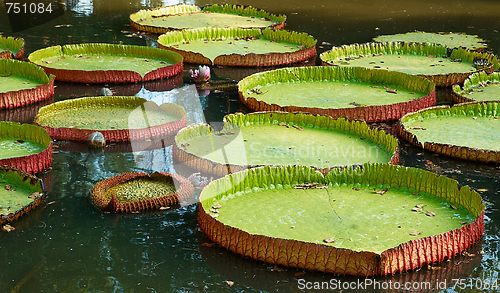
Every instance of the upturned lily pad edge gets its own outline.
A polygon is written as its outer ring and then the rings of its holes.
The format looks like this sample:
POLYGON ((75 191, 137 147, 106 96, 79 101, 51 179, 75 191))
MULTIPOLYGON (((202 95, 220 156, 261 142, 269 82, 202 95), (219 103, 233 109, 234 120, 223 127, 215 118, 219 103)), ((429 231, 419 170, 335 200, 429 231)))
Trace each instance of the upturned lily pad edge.
POLYGON ((0 59, 16 59, 22 61, 24 60, 24 57, 25 43, 24 39, 19 37, 5 37, 1 35, 0 36, 0 44, 7 48, 6 50, 0 51, 0 59), (10 48, 14 49, 17 52, 14 54, 13 50, 9 49, 10 48))
POLYGON ((144 46, 110 44, 102 43, 86 43, 84 44, 58 45, 41 49, 32 53, 27 57, 29 61, 43 68, 46 73, 55 75, 58 81, 82 83, 135 83, 166 78, 174 76, 182 72, 183 66, 182 62, 183 60, 182 56, 174 52, 163 50, 156 48, 144 46), (48 57, 69 54, 85 54, 90 53, 94 54, 98 53, 105 54, 122 53, 143 57, 161 57, 173 61, 174 64, 155 69, 146 73, 143 78, 138 72, 127 70, 96 70, 60 69, 49 67, 37 62, 43 58, 48 57))
MULTIPOLYGON (((174 160, 187 166, 192 169, 218 176, 222 176, 252 168, 260 167, 264 165, 246 165, 226 164, 199 157, 188 152, 182 146, 185 140, 192 136, 206 135, 212 133, 222 133, 231 130, 241 125, 245 125, 251 123, 273 123, 284 122, 299 126, 312 125, 323 127, 333 128, 340 131, 347 131, 359 135, 365 135, 367 139, 379 144, 385 145, 387 151, 392 153, 389 164, 398 164, 400 148, 397 138, 389 134, 382 130, 368 126, 365 121, 353 120, 348 120, 344 118, 333 119, 330 116, 296 112, 296 113, 273 111, 267 112, 255 112, 247 114, 229 114, 224 117, 224 127, 219 131, 214 130, 210 125, 204 123, 189 125, 178 132, 175 137, 172 149, 174 160)), ((330 170, 338 168, 342 169, 349 166, 335 166, 337 167, 321 168, 311 167, 326 175, 330 170)), ((359 164, 353 167, 357 167, 362 166, 359 164)))
POLYGON ((429 151, 448 156, 459 159, 489 163, 500 163, 500 151, 484 149, 479 149, 470 147, 431 142, 422 142, 418 140, 417 136, 408 131, 403 124, 414 116, 430 113, 437 115, 444 114, 451 112, 456 113, 461 112, 470 113, 474 113, 479 116, 490 116, 500 113, 495 109, 500 106, 500 101, 475 101, 473 102, 462 103, 451 106, 447 105, 437 106, 406 114, 397 123, 397 129, 398 135, 414 145, 429 151))
POLYGON ((10 73, 19 73, 24 76, 28 76, 36 78, 42 81, 44 84, 36 86, 35 88, 16 91, 0 92, 0 109, 8 109, 20 107, 46 100, 52 96, 54 92, 54 86, 55 76, 53 75, 48 76, 41 67, 31 63, 18 61, 18 60, 8 60, 0 60, 0 67, 5 68, 10 73))
POLYGON ((0 226, 7 224, 16 220, 38 206, 46 200, 47 194, 45 190, 44 191, 43 181, 35 176, 24 171, 18 169, 11 166, 6 165, 2 165, 0 160, 0 172, 12 172, 17 173, 20 182, 27 182, 24 184, 28 184, 34 188, 32 189, 38 189, 39 195, 31 202, 15 212, 7 215, 0 215, 0 226))
POLYGON ((158 209, 171 206, 189 198, 194 192, 194 188, 190 181, 179 175, 166 172, 155 172, 151 175, 143 172, 133 172, 122 174, 97 182, 91 190, 91 197, 94 204, 103 211, 114 212, 133 212, 146 209, 158 209), (115 196, 110 200, 106 199, 104 195, 109 188, 114 187, 131 180, 143 177, 152 179, 156 176, 168 177, 177 182, 176 187, 179 186, 175 193, 157 198, 141 200, 129 203, 118 203, 115 196))
POLYGON ((433 83, 424 78, 399 72, 393 71, 368 69, 359 67, 350 67, 314 66, 315 67, 285 68, 254 74, 245 78, 238 83, 238 89, 240 101, 254 111, 269 111, 302 112, 330 116, 335 119, 342 117, 353 120, 363 120, 368 123, 373 122, 379 122, 396 120, 405 114, 429 107, 434 106, 436 101, 435 94, 435 87, 433 83), (415 90, 427 92, 428 94, 418 99, 387 105, 365 106, 350 108, 333 108, 327 109, 314 107, 282 106, 275 104, 269 104, 263 101, 259 100, 257 95, 254 97, 246 97, 242 94, 247 90, 251 90, 256 84, 260 84, 264 78, 273 83, 273 75, 281 75, 289 71, 292 82, 299 75, 312 76, 311 81, 330 80, 335 80, 350 81, 345 77, 350 76, 357 80, 375 82, 379 83, 387 79, 392 85, 403 86, 415 90))
POLYGON ((464 82, 462 88, 458 85, 452 85, 452 98, 455 103, 475 102, 477 100, 467 97, 466 94, 473 89, 478 87, 481 83, 494 82, 500 82, 500 72, 495 72, 488 74, 485 72, 480 72, 470 75, 464 82))
POLYGON ((186 13, 211 12, 233 14, 247 16, 253 16, 261 18, 267 18, 276 22, 268 28, 277 29, 283 29, 285 24, 286 19, 286 15, 277 15, 271 14, 263 10, 249 6, 243 5, 233 5, 229 4, 221 5, 215 4, 211 5, 207 5, 202 8, 194 5, 177 4, 175 5, 161 7, 150 10, 141 10, 130 15, 129 19, 130 19, 131 26, 140 31, 155 33, 160 34, 172 31, 177 31, 181 30, 173 27, 166 28, 140 24, 139 21, 144 18, 151 16, 158 17, 162 16, 186 14, 186 13))
POLYGON ((140 129, 126 129, 122 130, 118 129, 102 130, 81 129, 68 127, 53 128, 39 123, 40 117, 48 115, 61 109, 92 106, 93 105, 123 105, 128 106, 133 105, 138 107, 146 103, 154 103, 145 99, 133 96, 108 96, 104 97, 88 97, 61 101, 42 107, 35 118, 33 123, 46 129, 52 139, 62 140, 86 141, 93 132, 98 131, 104 135, 106 142, 118 142, 141 141, 163 137, 175 133, 187 125, 187 113, 183 107, 172 103, 165 103, 159 106, 162 110, 180 117, 178 120, 162 124, 140 129))
MULTIPOLYGON (((384 54, 393 54, 391 53, 406 54, 411 53, 425 56, 432 55, 440 57, 449 55, 449 57, 463 60, 472 64, 475 57, 487 59, 491 65, 478 71, 485 71, 490 73, 500 69, 500 61, 496 55, 485 52, 472 51, 462 48, 453 49, 450 54, 447 47, 438 44, 426 43, 400 42, 373 42, 371 43, 344 45, 339 47, 334 47, 330 50, 320 54, 320 58, 323 66, 332 66, 331 61, 340 58, 357 56, 361 55, 384 54)), ((447 87, 456 84, 461 84, 468 76, 475 72, 464 72, 462 73, 436 74, 434 75, 421 74, 419 75, 429 79, 435 83, 436 87, 447 87)))
POLYGON ((298 32, 283 30, 275 30, 268 28, 261 30, 257 29, 235 28, 215 28, 207 27, 166 33, 158 37, 158 47, 164 49, 175 52, 182 55, 185 63, 208 65, 223 66, 254 67, 262 67, 277 66, 298 63, 312 58, 316 56, 316 39, 308 34, 298 32), (214 38, 219 38, 223 37, 228 38, 240 37, 241 38, 253 37, 262 38, 270 40, 278 40, 298 44, 305 47, 297 51, 286 53, 281 53, 273 52, 262 54, 258 54, 252 53, 244 55, 240 54, 220 55, 212 60, 200 53, 182 50, 176 48, 170 45, 177 42, 193 40, 194 39, 207 38, 211 39, 214 38))
POLYGON ((7 165, 26 172, 30 174, 35 174, 41 172, 46 169, 49 168, 52 163, 52 153, 53 143, 47 131, 42 127, 30 124, 21 124, 16 122, 0 121, 0 137, 12 137, 22 139, 27 139, 35 141, 43 145, 45 148, 42 152, 25 156, 2 159, 0 161, 0 165, 7 165))
POLYGON ((229 175, 210 183, 201 193, 199 207, 199 225, 202 231, 210 240, 235 253, 272 264, 288 267, 312 270, 344 275, 365 276, 385 275, 405 272, 448 259, 468 249, 482 237, 484 230, 484 214, 485 208, 480 195, 467 186, 459 187, 456 180, 442 176, 437 177, 434 173, 420 169, 387 164, 366 164, 361 168, 334 169, 325 176, 312 168, 301 166, 287 166, 279 167, 269 166, 250 169, 229 175), (222 223, 207 212, 217 199, 225 195, 239 191, 244 191, 246 187, 252 187, 270 184, 299 184, 312 182, 326 183, 333 182, 351 184, 355 183, 384 184, 398 187, 409 185, 418 191, 424 191, 445 198, 451 202, 463 205, 477 217, 470 223, 449 232, 413 240, 387 250, 379 254, 365 251, 357 252, 347 249, 336 248, 327 245, 304 242, 291 239, 284 239, 252 234, 222 223), (219 188, 225 191, 218 194, 219 188), (210 192, 214 193, 215 197, 210 196, 210 192), (266 176, 271 173, 276 176, 266 176))

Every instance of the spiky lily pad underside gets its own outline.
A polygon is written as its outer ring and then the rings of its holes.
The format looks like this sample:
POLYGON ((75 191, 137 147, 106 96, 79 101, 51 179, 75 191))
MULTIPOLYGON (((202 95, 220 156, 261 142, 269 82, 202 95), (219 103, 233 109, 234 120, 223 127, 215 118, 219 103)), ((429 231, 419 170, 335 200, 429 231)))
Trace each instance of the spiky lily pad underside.
POLYGON ((490 102, 474 102, 459 104, 455 106, 439 106, 418 111, 414 113, 410 113, 402 117, 398 123, 398 134, 411 143, 422 148, 441 154, 461 159, 482 162, 500 162, 500 139, 498 135, 500 132, 500 101, 492 101, 490 102))
POLYGON ((42 203, 47 196, 44 190, 42 180, 32 175, 20 170, 4 165, 2 167, 0 162, 0 226, 13 221, 24 215, 42 203))
POLYGON ((457 48, 462 47, 471 50, 475 50, 485 48, 487 47, 483 40, 476 35, 470 35, 463 33, 451 33, 453 32, 445 33, 443 32, 433 33, 416 31, 403 34, 387 35, 382 35, 374 38, 373 40, 377 42, 394 42, 392 41, 403 42, 430 43, 439 44, 445 46, 449 48, 457 48))
POLYGON ((165 103, 159 106, 142 98, 134 97, 106 96, 108 97, 90 97, 61 101, 41 108, 34 121, 47 130, 52 138, 64 140, 86 141, 93 132, 100 131, 104 136, 107 142, 129 141, 154 139, 175 133, 187 124, 187 116, 183 107, 169 103, 165 103))
POLYGON ((359 165, 369 161, 397 164, 399 157, 399 152, 397 139, 381 130, 371 128, 363 121, 351 121, 341 118, 335 120, 327 116, 298 113, 272 112, 258 112, 249 114, 229 114, 224 119, 224 126, 220 131, 216 131, 206 124, 199 124, 187 127, 181 130, 176 136, 173 148, 174 159, 193 169, 220 176, 250 168, 265 165, 305 165, 312 166, 324 173, 335 167, 350 165, 359 165))
MULTIPOLYGON (((480 239, 484 230, 484 206, 478 193, 466 187, 458 188, 458 183, 454 180, 443 176, 437 177, 433 173, 419 169, 383 164, 367 164, 355 170, 348 168, 343 170, 335 169, 324 177, 313 169, 302 166, 266 167, 251 169, 226 176, 209 184, 200 195, 200 211, 199 224, 202 231, 214 242, 238 254, 276 265, 314 270, 338 274, 362 276, 384 275, 407 271, 450 258, 469 248, 480 239), (474 220, 456 229, 435 235, 419 238, 403 243, 379 253, 338 248, 326 243, 315 243, 296 240, 292 237, 288 238, 273 237, 250 233, 219 221, 217 214, 222 214, 223 206, 218 205, 221 200, 234 197, 237 192, 244 193, 251 191, 254 187, 268 189, 273 187, 309 185, 317 182, 318 186, 333 185, 351 185, 366 186, 378 184, 392 188, 406 188, 411 191, 428 193, 456 205, 462 206, 474 215, 474 220)), ((275 214, 278 222, 298 215, 290 215, 285 210, 275 214)), ((304 195, 304 205, 308 206, 308 198, 304 195)))
POLYGON ((14 59, 21 60, 21 62, 24 58, 24 47, 25 43, 24 39, 20 38, 8 37, 4 37, 0 35, 0 59, 14 59))
POLYGON ((226 27, 257 28, 262 29, 268 27, 274 29, 282 29, 287 16, 279 15, 274 15, 259 9, 250 6, 236 5, 221 5, 215 4, 206 6, 202 9, 194 5, 177 4, 148 10, 142 10, 136 13, 130 14, 130 21, 132 26, 138 30, 156 33, 165 33, 171 31, 197 28, 202 27, 226 27))
POLYGON ((28 56, 28 60, 42 67, 46 73, 55 74, 58 81, 86 83, 132 83, 166 78, 179 74, 182 70, 182 56, 175 53, 150 47, 125 45, 105 44, 78 44, 76 45, 54 46, 35 51, 28 56))
POLYGON ((498 57, 489 53, 473 52, 462 48, 454 49, 448 57, 448 47, 434 44, 408 43, 395 42, 390 42, 386 43, 374 43, 358 44, 336 47, 320 55, 323 65, 342 66, 358 66, 368 68, 394 70, 422 76, 427 78, 434 82, 437 87, 444 87, 462 83, 467 76, 477 71, 483 71, 491 72, 500 68, 498 57), (484 68, 478 69, 474 67, 473 62, 476 57, 484 59, 488 61, 489 65, 484 68))
POLYGON ((33 64, 16 60, 4 59, 0 59, 0 109, 10 109, 24 106, 45 100, 50 98, 54 91, 54 84, 55 76, 51 75, 47 76, 43 69, 33 64))
POLYGON ((150 175, 146 173, 137 172, 118 175, 98 182, 93 188, 91 192, 91 196, 93 201, 96 206, 105 211, 120 212, 132 212, 147 209, 158 209, 176 204, 189 198, 193 194, 194 189, 191 183, 186 179, 176 174, 172 174, 165 172, 156 172, 150 175))
POLYGON ((8 156, 0 160, 0 165, 7 165, 31 174, 36 174, 48 168, 52 162, 52 149, 53 143, 47 131, 41 127, 28 124, 20 124, 16 122, 10 122, 0 121, 0 139, 5 140, 6 143, 2 144, 5 149, 2 151, 0 146, 0 150, 3 154, 15 152, 18 155, 8 156))
POLYGON ((345 117, 349 119, 357 119, 372 122, 395 120, 407 113, 435 105, 435 89, 432 83, 424 78, 393 71, 340 67, 319 66, 315 67, 285 68, 255 74, 245 78, 238 83, 240 101, 255 111, 267 111, 306 112, 330 116, 334 118, 345 117))
POLYGON ((500 72, 494 72, 490 74, 486 74, 485 72, 479 72, 471 75, 465 80, 462 89, 459 84, 452 87, 452 97, 454 102, 459 103, 479 101, 500 101, 500 72))
POLYGON ((184 57, 184 62, 197 64, 231 66, 250 66, 254 67, 267 66, 276 66, 297 63, 310 59, 316 55, 315 45, 316 41, 313 37, 307 34, 281 30, 266 29, 262 31, 258 29, 220 28, 208 28, 203 28, 165 33, 158 38, 159 47, 179 53, 184 57))

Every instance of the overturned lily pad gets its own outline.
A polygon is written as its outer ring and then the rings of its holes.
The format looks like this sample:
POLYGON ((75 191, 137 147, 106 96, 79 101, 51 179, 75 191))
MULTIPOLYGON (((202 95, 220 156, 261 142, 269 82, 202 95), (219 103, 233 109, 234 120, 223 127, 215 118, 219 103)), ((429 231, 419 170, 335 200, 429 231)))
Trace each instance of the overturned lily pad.
POLYGON ((156 33, 163 33, 175 30, 191 29, 205 27, 215 27, 224 28, 228 27, 245 28, 257 28, 262 29, 268 27, 274 29, 282 29, 287 16, 281 15, 274 15, 267 12, 250 6, 236 5, 220 5, 216 4, 206 6, 202 9, 194 5, 179 4, 148 10, 142 10, 136 13, 130 14, 130 21, 132 26, 138 30, 156 33))
POLYGON ((20 170, 10 167, 11 166, 0 165, 0 226, 13 221, 24 215, 39 205, 45 200, 47 196, 44 190, 42 180, 32 175, 20 170))
POLYGON ((370 128, 364 121, 351 121, 341 118, 336 120, 331 117, 301 113, 269 112, 258 112, 249 114, 229 114, 224 119, 224 125, 220 131, 216 131, 206 124, 199 124, 186 127, 177 134, 173 146, 173 155, 175 160, 193 169, 217 175, 223 175, 240 171, 248 168, 266 165, 302 165, 311 166, 325 173, 334 167, 343 166, 360 165, 369 161, 395 164, 399 161, 398 143, 396 138, 378 129, 370 128))
POLYGON ((487 47, 484 40, 476 35, 469 35, 464 33, 442 32, 434 33, 417 31, 415 32, 410 32, 403 34, 386 35, 376 36, 373 40, 377 42, 405 42, 428 43, 440 44, 449 48, 457 48, 462 47, 471 50, 483 49, 487 47))
POLYGON ((435 105, 435 91, 434 84, 425 78, 392 71, 342 67, 317 66, 313 67, 285 68, 259 73, 246 77, 238 83, 240 101, 255 111, 279 111, 294 112, 298 111, 316 114, 328 115, 334 118, 345 117, 349 119, 359 119, 368 122, 375 122, 399 119, 404 114, 435 105))
POLYGON ((302 166, 262 167, 235 173, 210 183, 201 193, 199 224, 202 231, 212 241, 238 254, 276 265, 347 275, 366 276, 393 274, 403 272, 448 259, 466 250, 481 239, 484 228, 484 206, 478 193, 465 186, 460 188, 455 180, 420 169, 384 164, 366 164, 361 168, 335 169, 325 176, 311 168, 302 166), (412 211, 413 206, 423 204, 423 212, 412 211), (435 217, 426 216, 425 211, 434 211, 435 217), (374 191, 387 190, 383 195, 374 191), (449 208, 451 204, 456 205, 458 209, 449 208), (335 239, 331 243, 324 239, 335 239))
POLYGON ((32 174, 38 173, 48 168, 52 162, 52 149, 53 143, 47 131, 41 127, 29 124, 20 124, 16 122, 10 122, 0 121, 0 165, 7 165, 26 172, 32 174))
POLYGON ((391 42, 386 43, 375 43, 357 44, 335 47, 330 50, 325 52, 320 55, 323 65, 358 67, 362 67, 374 69, 384 69, 422 76, 427 78, 434 82, 438 87, 444 87, 462 83, 467 76, 477 71, 483 71, 491 72, 500 68, 498 57, 489 53, 474 52, 461 48, 454 49, 448 55, 448 47, 435 44, 391 42), (486 65, 479 66, 474 64, 474 59, 484 60, 486 65))
POLYGON ((452 94, 453 101, 459 103, 477 101, 500 101, 500 72, 494 72, 490 74, 486 74, 485 72, 480 72, 470 75, 464 82, 462 88, 458 85, 454 85, 452 88, 453 91, 452 94))
POLYGON ((437 153, 461 159, 483 162, 500 162, 500 122, 499 101, 493 101, 489 102, 475 102, 459 104, 454 106, 440 106, 422 110, 403 116, 398 123, 398 134, 414 145, 437 153))
POLYGON ((172 174, 165 172, 156 172, 150 175, 146 173, 137 172, 118 175, 111 178, 100 181, 94 186, 91 192, 91 196, 93 201, 96 206, 105 211, 116 212, 132 212, 147 209, 162 209, 178 203, 190 197, 193 193, 194 189, 191 183, 186 179, 176 174, 172 174))
POLYGON ((23 60, 24 58, 24 49, 25 43, 24 39, 21 38, 7 37, 0 35, 0 59, 12 59, 23 60))
POLYGON ((161 35, 158 39, 159 48, 170 50, 181 54, 184 58, 184 62, 189 63, 212 65, 237 66, 274 66, 297 63, 310 59, 316 55, 316 40, 308 34, 281 30, 266 29, 262 31, 258 29, 224 28, 214 28, 209 27, 205 28, 171 32, 161 35))
POLYGON ((55 76, 51 75, 47 76, 43 69, 31 63, 8 59, 0 59, 0 109, 7 109, 20 107, 48 99, 53 95, 54 89, 54 84, 55 76))
POLYGON ((187 124, 187 116, 183 107, 169 103, 165 103, 159 106, 155 103, 138 97, 116 96, 108 96, 104 97, 91 97, 61 101, 41 108, 34 121, 38 125, 43 126, 53 139, 82 141, 86 141, 93 132, 98 131, 103 134, 107 142, 142 140, 152 139, 175 133, 187 124))
POLYGON ((106 44, 75 44, 77 45, 54 46, 38 50, 28 55, 28 60, 42 67, 47 74, 55 74, 58 81, 63 81, 85 83, 130 83, 160 79, 170 77, 179 74, 182 70, 182 56, 173 52, 151 47, 126 45, 106 44))

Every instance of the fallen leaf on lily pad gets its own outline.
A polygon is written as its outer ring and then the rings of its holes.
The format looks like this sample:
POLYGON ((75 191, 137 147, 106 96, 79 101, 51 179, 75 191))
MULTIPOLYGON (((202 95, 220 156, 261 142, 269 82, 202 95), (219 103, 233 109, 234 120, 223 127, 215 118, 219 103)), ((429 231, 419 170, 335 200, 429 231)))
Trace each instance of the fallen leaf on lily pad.
POLYGON ((352 189, 357 191, 361 190, 359 188, 355 187, 354 187, 352 189))
POLYGON ((408 235, 415 236, 419 235, 423 232, 416 231, 412 232, 408 235))
POLYGON ((411 211, 419 212, 423 211, 421 210, 423 209, 415 207, 411 209, 413 210, 411 211))
POLYGON ((335 240, 332 238, 325 238, 323 241, 326 243, 333 243, 335 240))
POLYGON ((432 217, 436 215, 435 212, 429 211, 427 211, 426 214, 427 216, 431 216, 432 217))
POLYGON ((418 204, 416 206, 417 208, 421 208, 425 205, 422 203, 418 204))
POLYGON ((212 208, 217 209, 218 209, 222 207, 220 204, 215 204, 217 205, 213 205, 212 208))
POLYGON ((459 209, 459 207, 455 205, 450 205, 451 208, 455 210, 459 209))
POLYGON ((374 192, 377 194, 383 195, 384 194, 388 191, 388 188, 387 187, 382 190, 377 191, 374 187, 374 192))
POLYGON ((32 194, 28 196, 28 198, 33 199, 34 199, 40 195, 40 192, 36 192, 32 193, 32 194))

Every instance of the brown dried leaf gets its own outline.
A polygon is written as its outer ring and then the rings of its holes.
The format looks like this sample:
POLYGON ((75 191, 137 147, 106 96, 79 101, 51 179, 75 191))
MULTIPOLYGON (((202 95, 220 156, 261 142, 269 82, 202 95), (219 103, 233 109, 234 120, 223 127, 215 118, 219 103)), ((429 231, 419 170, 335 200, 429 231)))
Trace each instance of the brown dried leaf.
POLYGON ((2 230, 6 232, 9 232, 15 230, 15 228, 8 224, 7 224, 3 226, 2 225, 2 230))
POLYGON ((202 243, 201 246, 205 246, 210 247, 216 244, 214 243, 202 243))
POLYGON ((422 203, 418 204, 416 206, 417 208, 421 208, 425 205, 422 203))
POLYGON ((462 220, 461 225, 465 225, 469 223, 467 221, 463 221, 462 220))
POLYGON ((293 127, 300 131, 304 131, 302 130, 304 129, 296 125, 293 125, 293 127))
POLYGON ((429 211, 427 211, 426 214, 427 216, 431 216, 432 217, 436 215, 435 212, 429 211))
POLYGON ((28 198, 33 199, 37 198, 40 194, 40 192, 36 192, 32 193, 32 194, 28 196, 28 198))
POLYGON ((217 205, 213 205, 212 208, 217 209, 218 209, 222 207, 220 204, 215 204, 217 205))
POLYGON ((378 191, 374 188, 374 192, 377 194, 383 195, 384 194, 388 191, 388 188, 387 187, 382 190, 378 191))
POLYGON ((422 127, 417 125, 417 126, 408 127, 409 129, 413 129, 426 130, 426 129, 422 127))
POLYGON ((390 89, 386 90, 386 92, 397 94, 397 90, 395 89, 390 89))
POLYGON ((451 208, 455 210, 459 209, 459 207, 455 205, 450 205, 451 208))
POLYGON ((413 210, 411 211, 419 212, 423 211, 421 210, 423 209, 415 207, 411 209, 413 210))
POLYGON ((48 60, 44 61, 42 61, 48 64, 54 63, 52 61, 48 60))
POLYGON ((277 125, 282 126, 286 126, 287 128, 291 128, 290 127, 287 123, 283 122, 281 122, 277 125))
POLYGON ((359 188, 355 187, 354 187, 352 189, 357 191, 361 190, 359 188))
POLYGON ((1 77, 7 77, 11 75, 11 73, 7 73, 6 75, 2 75, 1 77))
POLYGON ((417 236, 421 234, 423 232, 416 231, 414 231, 409 234, 409 235, 413 236, 417 236))
POLYGON ((171 208, 169 207, 160 207, 159 209, 162 210, 166 210, 171 208))
POLYGON ((326 243, 333 243, 335 240, 332 238, 325 238, 323 241, 326 243))
POLYGON ((217 218, 219 215, 220 214, 210 214, 213 218, 217 218))
POLYGON ((232 281, 227 280, 225 281, 229 286, 233 286, 234 284, 234 282, 232 281))
POLYGON ((304 275, 307 273, 305 272, 298 272, 293 275, 295 276, 299 276, 304 275))

